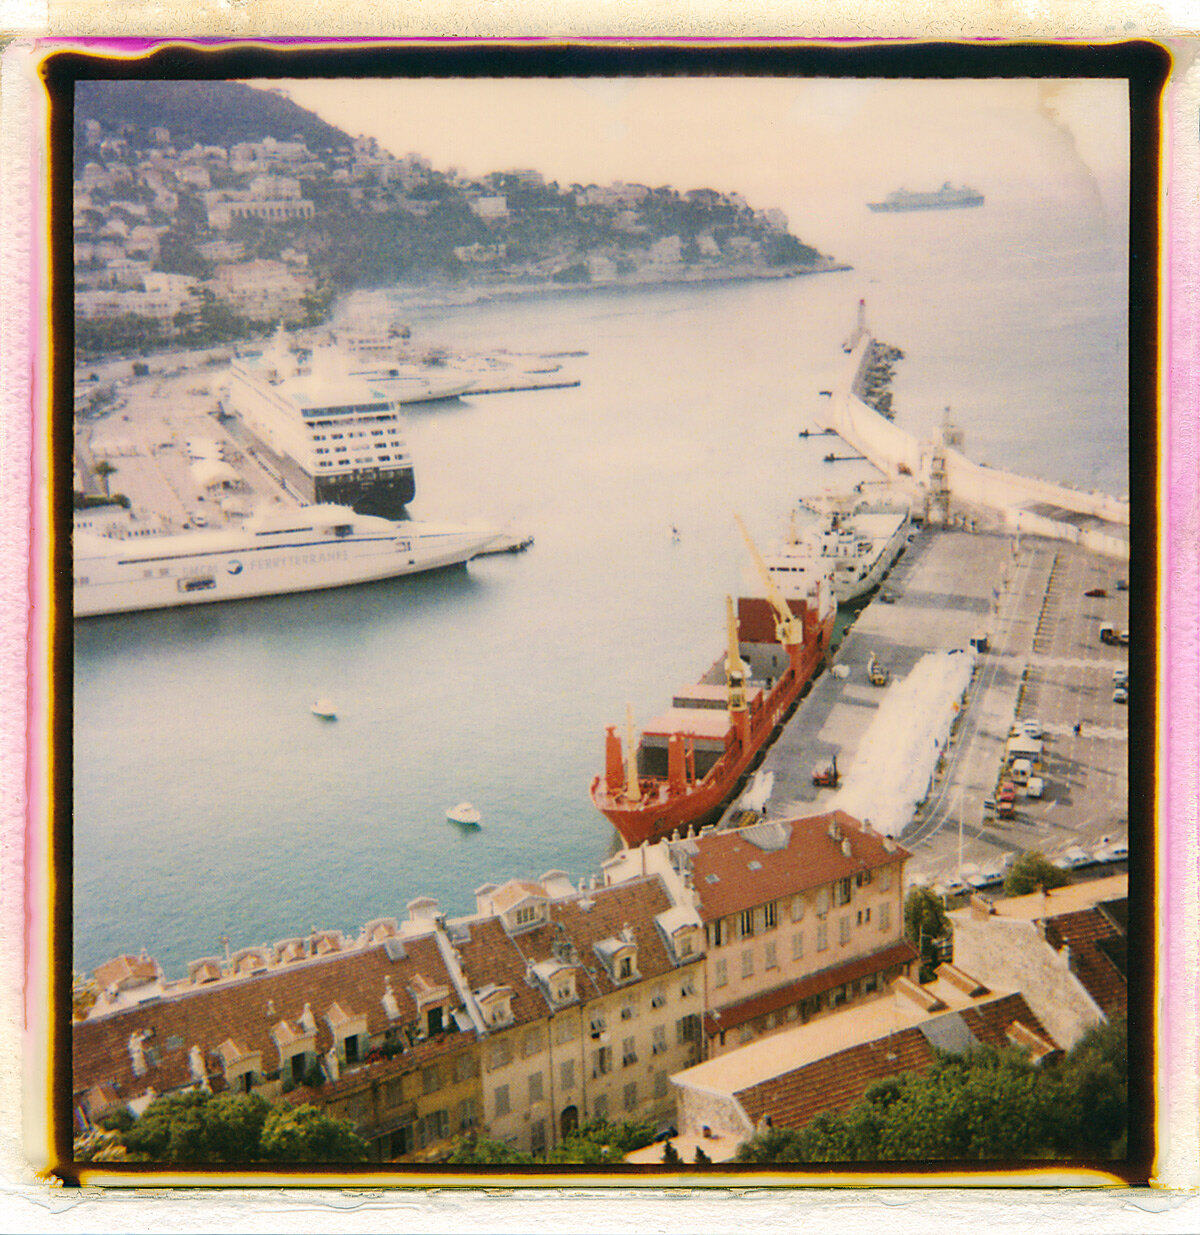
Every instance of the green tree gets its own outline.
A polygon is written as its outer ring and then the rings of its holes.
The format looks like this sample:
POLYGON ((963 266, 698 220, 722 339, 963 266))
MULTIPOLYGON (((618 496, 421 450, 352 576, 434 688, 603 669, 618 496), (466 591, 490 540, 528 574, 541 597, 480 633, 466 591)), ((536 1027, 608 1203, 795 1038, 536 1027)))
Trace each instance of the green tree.
POLYGON ((668 1140, 664 1144, 662 1158, 663 1165, 682 1166, 682 1159, 675 1147, 672 1141, 668 1140))
POLYGON ((1055 1145, 1060 1152, 1112 1158, 1123 1157, 1126 1151, 1128 1120, 1128 1046, 1126 1021, 1123 1017, 1090 1029, 1074 1046, 1055 1072, 1058 1089, 1057 1109, 1058 1123, 1055 1145))
POLYGON ((166 1095, 155 1100, 122 1136, 131 1157, 145 1160, 169 1162, 253 1162, 259 1159, 261 1132, 271 1106, 259 1095, 227 1094, 214 1097, 205 1091, 194 1090, 184 1093, 166 1095))
POLYGON ((292 1107, 283 1104, 271 1110, 262 1126, 261 1139, 261 1155, 264 1160, 289 1163, 366 1161, 369 1146, 356 1134, 348 1121, 332 1117, 308 1104, 292 1107))
POLYGON ((1021 855, 1007 873, 1003 886, 1005 895, 1011 897, 1022 896, 1043 889, 1050 889, 1066 885, 1070 882, 1068 874, 1054 866, 1039 851, 1033 850, 1021 855))
POLYGON ((110 478, 112 474, 116 473, 118 469, 112 463, 105 459, 101 459, 95 466, 94 470, 97 477, 99 477, 104 487, 105 496, 109 497, 109 490, 110 478))
POLYGON ((530 1164, 535 1161, 532 1155, 515 1150, 505 1142, 475 1135, 458 1137, 446 1162, 456 1165, 530 1164))
POLYGON ((936 941, 949 937, 951 926, 940 898, 930 888, 919 886, 911 889, 905 899, 904 912, 905 938, 919 950, 919 979, 924 982, 932 980, 938 961, 936 941))
POLYGON ((713 1160, 706 1154, 701 1146, 697 1146, 694 1158, 694 1164, 698 1166, 711 1165, 713 1160))

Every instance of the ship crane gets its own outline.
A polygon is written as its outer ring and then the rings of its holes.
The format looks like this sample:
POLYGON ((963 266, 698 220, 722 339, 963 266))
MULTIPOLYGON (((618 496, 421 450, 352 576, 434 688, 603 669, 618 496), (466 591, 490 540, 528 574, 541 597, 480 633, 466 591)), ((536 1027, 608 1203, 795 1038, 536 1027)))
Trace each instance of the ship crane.
POLYGON ((740 516, 735 514, 734 518, 745 541, 752 559, 764 585, 767 598, 776 615, 776 634, 779 641, 793 655, 803 645, 803 622, 794 615, 772 577, 769 570, 753 542, 740 516))
POLYGON ((740 655, 737 623, 732 596, 726 596, 728 645, 726 664, 727 690, 727 709, 739 742, 744 745, 749 741, 749 718, 746 691, 747 668, 740 655))

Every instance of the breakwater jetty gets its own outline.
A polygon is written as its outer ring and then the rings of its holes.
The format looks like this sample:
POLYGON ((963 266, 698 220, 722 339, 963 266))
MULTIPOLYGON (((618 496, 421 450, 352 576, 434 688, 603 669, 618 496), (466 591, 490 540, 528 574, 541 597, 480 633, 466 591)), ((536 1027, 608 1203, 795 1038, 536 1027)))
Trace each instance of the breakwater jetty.
POLYGON ((876 343, 866 326, 860 306, 859 322, 847 343, 847 357, 828 398, 820 403, 819 427, 833 431, 893 482, 910 492, 914 502, 923 504, 927 520, 945 525, 968 520, 1075 544, 1107 557, 1128 560, 1130 504, 1105 494, 1091 493, 975 463, 959 449, 960 438, 947 420, 932 440, 924 441, 879 413, 865 401, 863 381, 876 343))

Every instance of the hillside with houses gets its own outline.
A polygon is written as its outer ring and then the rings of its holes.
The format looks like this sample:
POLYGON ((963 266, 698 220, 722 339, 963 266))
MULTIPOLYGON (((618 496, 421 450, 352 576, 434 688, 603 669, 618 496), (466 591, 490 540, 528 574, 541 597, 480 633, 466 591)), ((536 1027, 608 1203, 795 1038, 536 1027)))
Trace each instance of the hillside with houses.
POLYGON ((754 209, 739 193, 622 183, 560 186, 533 169, 513 169, 473 179, 414 154, 396 157, 368 138, 351 138, 275 93, 228 82, 89 82, 76 99, 73 193, 76 347, 82 357, 163 345, 227 342, 276 324, 314 325, 326 320, 340 294, 381 287, 524 292, 557 288, 790 276, 838 267, 792 234, 780 209, 754 209))

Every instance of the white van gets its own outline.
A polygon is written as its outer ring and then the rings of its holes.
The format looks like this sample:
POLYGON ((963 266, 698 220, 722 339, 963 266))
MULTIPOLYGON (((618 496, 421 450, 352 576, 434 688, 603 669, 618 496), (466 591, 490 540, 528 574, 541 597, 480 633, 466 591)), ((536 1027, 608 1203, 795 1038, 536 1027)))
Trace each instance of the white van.
POLYGON ((1026 759, 1020 758, 1013 761, 1010 770, 1011 779, 1018 785, 1027 785, 1033 772, 1032 763, 1026 759))

